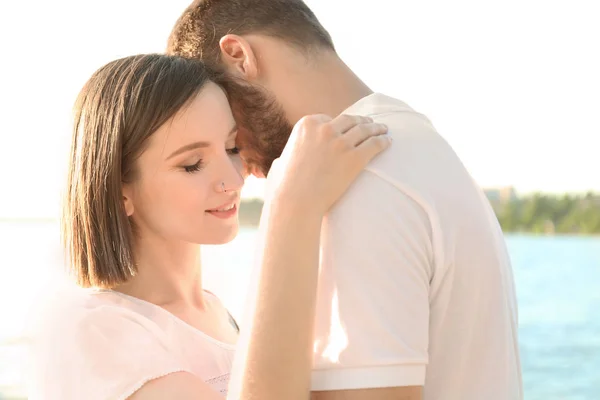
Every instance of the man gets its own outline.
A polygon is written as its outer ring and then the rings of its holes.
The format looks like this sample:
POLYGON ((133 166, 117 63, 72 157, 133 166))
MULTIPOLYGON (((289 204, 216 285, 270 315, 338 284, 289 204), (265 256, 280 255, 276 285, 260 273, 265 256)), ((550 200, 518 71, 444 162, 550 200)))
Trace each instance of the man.
MULTIPOLYGON (((510 400, 523 398, 517 335, 517 306, 510 262, 500 228, 489 203, 448 144, 438 134, 428 119, 399 100, 372 91, 338 58, 331 38, 308 7, 300 0, 196 0, 180 17, 169 39, 168 52, 219 64, 247 83, 248 91, 230 92, 236 114, 245 129, 239 132, 240 153, 256 176, 268 175, 267 191, 286 164, 286 149, 292 148, 294 138, 288 139, 292 125, 305 115, 322 113, 333 116, 343 113, 368 116, 388 126, 395 145, 370 164, 339 203, 331 211, 323 228, 312 380, 313 397, 320 399, 377 399, 510 400)), ((240 348, 248 338, 242 335, 240 348)), ((231 399, 237 389, 232 385, 231 399)))

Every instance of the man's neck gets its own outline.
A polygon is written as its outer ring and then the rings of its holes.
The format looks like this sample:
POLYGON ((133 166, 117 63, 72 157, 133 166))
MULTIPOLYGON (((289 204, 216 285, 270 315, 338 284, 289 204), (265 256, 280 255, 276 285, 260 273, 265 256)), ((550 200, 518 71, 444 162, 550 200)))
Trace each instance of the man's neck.
POLYGON ((298 73, 294 74, 295 78, 291 89, 288 94, 288 101, 283 105, 290 122, 294 124, 305 115, 316 114, 324 114, 335 117, 359 100, 374 92, 334 53, 324 55, 318 60, 308 65, 303 65, 298 73))

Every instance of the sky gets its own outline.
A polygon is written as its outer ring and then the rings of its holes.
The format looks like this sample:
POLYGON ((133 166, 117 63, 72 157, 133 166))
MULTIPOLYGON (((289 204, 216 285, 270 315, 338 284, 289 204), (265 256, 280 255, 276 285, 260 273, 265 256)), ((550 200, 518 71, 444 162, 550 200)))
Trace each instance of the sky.
MULTIPOLYGON (((331 34, 341 57, 373 90, 401 99, 428 117, 456 151, 477 181, 483 187, 514 186, 518 191, 577 192, 600 189, 598 138, 600 131, 600 58, 598 54, 600 31, 600 7, 595 0, 551 1, 519 0, 491 1, 371 0, 365 3, 336 0, 310 0, 306 1, 331 34)), ((0 2, 0 48, 3 52, 0 73, 0 217, 57 217, 64 184, 71 130, 71 108, 80 88, 95 70, 113 59, 137 53, 162 52, 173 24, 191 0, 102 0, 12 1, 0 2)), ((262 195, 262 181, 250 178, 242 194, 247 198, 262 195)))

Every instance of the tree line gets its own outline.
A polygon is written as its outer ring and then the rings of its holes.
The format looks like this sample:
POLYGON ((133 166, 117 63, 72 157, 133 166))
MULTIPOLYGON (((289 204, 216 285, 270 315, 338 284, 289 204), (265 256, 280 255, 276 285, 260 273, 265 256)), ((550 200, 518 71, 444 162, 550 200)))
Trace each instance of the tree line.
MULTIPOLYGON (((502 201, 495 199, 490 199, 491 204, 502 227, 505 232, 515 232, 545 234, 600 234, 600 194, 590 192, 586 194, 563 194, 559 195, 538 193, 522 196, 518 196, 502 201)), ((259 222, 263 204, 259 199, 243 200, 240 210, 240 224, 246 226, 257 226, 259 222)))
POLYGON ((495 212, 502 227, 505 232, 518 232, 558 234, 600 234, 600 195, 591 193, 576 195, 569 194, 555 195, 536 193, 520 197, 494 205, 495 212))

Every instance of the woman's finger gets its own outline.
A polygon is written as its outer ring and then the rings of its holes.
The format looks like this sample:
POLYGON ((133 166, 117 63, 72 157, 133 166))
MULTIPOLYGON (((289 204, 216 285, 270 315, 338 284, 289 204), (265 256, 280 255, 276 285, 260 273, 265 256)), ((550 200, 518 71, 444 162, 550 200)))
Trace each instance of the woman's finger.
POLYGON ((337 117, 330 122, 329 123, 330 128, 334 131, 339 134, 344 134, 351 129, 357 125, 362 124, 374 122, 371 118, 362 116, 342 114, 337 117))
POLYGON ((368 123, 366 124, 360 124, 355 126, 351 129, 344 135, 342 139, 345 140, 353 146, 355 147, 359 145, 363 142, 370 137, 380 135, 386 133, 388 129, 385 124, 375 123, 368 123))
POLYGON ((363 167, 367 165, 372 159, 384 150, 388 148, 392 144, 392 140, 390 136, 386 135, 380 135, 376 136, 372 136, 363 141, 356 149, 356 153, 359 159, 359 164, 363 167))

